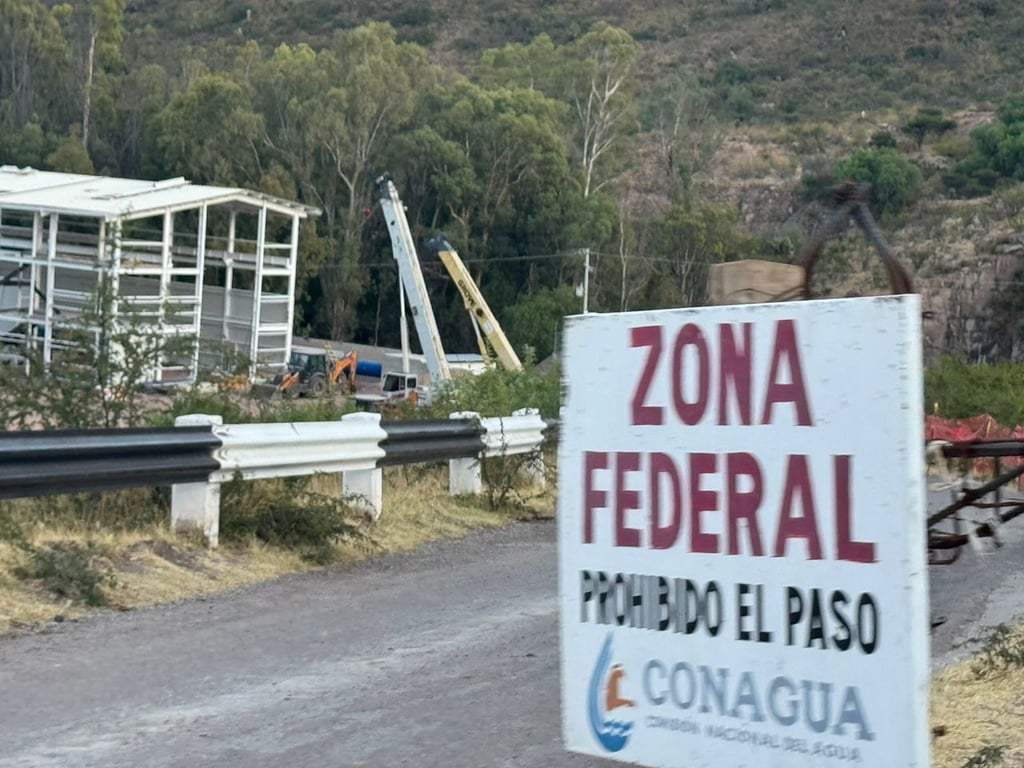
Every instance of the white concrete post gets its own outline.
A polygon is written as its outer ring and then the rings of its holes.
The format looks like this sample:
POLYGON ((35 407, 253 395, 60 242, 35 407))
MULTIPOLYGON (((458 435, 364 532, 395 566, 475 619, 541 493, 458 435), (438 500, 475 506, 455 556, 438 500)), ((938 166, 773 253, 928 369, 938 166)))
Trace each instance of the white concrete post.
MULTIPOLYGON (((382 472, 380 468, 366 470, 351 470, 342 472, 341 482, 343 495, 353 508, 358 509, 368 514, 375 523, 382 513, 383 490, 382 472)), ((380 425, 381 413, 359 412, 344 415, 340 418, 343 423, 360 422, 372 422, 376 426, 380 425)))
MULTIPOLYGON (((219 510, 221 490, 219 483, 207 482, 173 484, 171 491, 171 529, 175 532, 201 530, 210 549, 217 548, 219 541, 219 510)), ((175 427, 198 426, 219 426, 223 424, 223 417, 218 415, 196 414, 178 416, 175 420, 175 427)))
MULTIPOLYGON (((536 451, 530 454, 528 458, 524 463, 524 471, 535 486, 539 488, 546 488, 546 474, 542 446, 538 445, 536 451)), ((525 408, 516 410, 512 414, 513 417, 533 416, 539 418, 540 414, 539 409, 533 408, 525 408)))
MULTIPOLYGON (((480 495, 483 489, 481 464, 482 456, 471 458, 449 460, 449 492, 451 496, 466 495, 480 495)), ((476 412, 464 411, 450 414, 450 419, 480 419, 480 414, 476 412)))

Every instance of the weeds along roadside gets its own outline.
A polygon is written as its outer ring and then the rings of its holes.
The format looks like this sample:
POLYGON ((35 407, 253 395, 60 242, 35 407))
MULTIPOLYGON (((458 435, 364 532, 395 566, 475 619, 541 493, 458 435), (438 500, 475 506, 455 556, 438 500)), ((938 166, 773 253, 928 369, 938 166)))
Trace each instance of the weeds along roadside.
MULTIPOLYGON (((487 490, 481 497, 451 498, 447 491, 447 462, 384 469, 384 514, 374 524, 344 502, 339 474, 260 481, 233 481, 222 486, 220 548, 210 552, 199 538, 170 533, 170 488, 143 488, 112 492, 75 494, 0 502, 0 632, 23 625, 77 616, 88 610, 105 606, 123 609, 177 599, 334 563, 353 563, 372 555, 407 550, 437 538, 460 536, 473 529, 506 524, 517 519, 552 516, 555 503, 552 449, 547 457, 547 489, 536 491, 520 470, 527 457, 485 459, 482 468, 487 490)), ((141 410, 133 425, 168 425, 185 413, 221 414, 225 423, 309 421, 333 421, 353 409, 345 400, 327 399, 268 400, 196 387, 171 398, 151 398, 149 410, 141 410)), ((557 404, 558 372, 543 377, 529 370, 525 385, 510 374, 487 375, 468 392, 452 389, 431 408, 390 413, 388 418, 445 417, 454 410, 475 410, 483 416, 504 415, 527 405, 534 385, 546 383, 557 404)))
POLYGON ((229 589, 239 585, 332 564, 351 565, 371 556, 409 550, 430 541, 461 536, 473 530, 554 515, 554 489, 534 490, 520 478, 501 493, 502 506, 493 506, 496 496, 450 497, 447 490, 447 464, 392 467, 384 469, 385 500, 383 516, 375 523, 350 508, 341 496, 339 475, 227 483, 222 489, 220 548, 208 551, 200 537, 172 533, 169 529, 169 493, 164 489, 139 489, 16 500, 0 503, 0 631, 61 617, 72 617, 103 606, 125 609, 229 589))
POLYGON ((1024 721, 1021 695, 1024 690, 1024 627, 1001 625, 984 630, 981 636, 968 641, 965 645, 972 653, 971 657, 936 674, 932 679, 931 717, 934 768, 1018 768, 1024 764, 1024 721))

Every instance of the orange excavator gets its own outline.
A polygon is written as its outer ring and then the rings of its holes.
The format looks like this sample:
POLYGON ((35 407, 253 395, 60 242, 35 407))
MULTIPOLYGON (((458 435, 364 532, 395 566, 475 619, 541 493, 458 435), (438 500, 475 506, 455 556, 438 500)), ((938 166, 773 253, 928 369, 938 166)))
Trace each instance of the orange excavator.
POLYGON ((325 347, 325 352, 319 353, 293 350, 286 370, 277 374, 273 380, 275 391, 286 396, 322 396, 331 391, 342 382, 346 383, 349 392, 354 392, 356 388, 357 353, 353 351, 339 358, 329 347, 325 347))

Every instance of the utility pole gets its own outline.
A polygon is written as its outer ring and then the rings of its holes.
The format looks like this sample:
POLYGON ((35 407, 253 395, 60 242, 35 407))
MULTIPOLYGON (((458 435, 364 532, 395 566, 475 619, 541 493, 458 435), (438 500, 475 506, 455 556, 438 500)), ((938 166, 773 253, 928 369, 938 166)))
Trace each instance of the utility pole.
POLYGON ((585 266, 583 288, 583 306, 582 310, 584 315, 588 313, 589 280, 590 268, 590 248, 584 248, 585 262, 585 266))

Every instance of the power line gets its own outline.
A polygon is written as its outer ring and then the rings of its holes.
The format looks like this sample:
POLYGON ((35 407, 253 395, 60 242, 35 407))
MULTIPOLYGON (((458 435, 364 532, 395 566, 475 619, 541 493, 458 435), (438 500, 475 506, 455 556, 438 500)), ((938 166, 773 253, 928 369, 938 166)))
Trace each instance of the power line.
MULTIPOLYGON (((572 251, 552 254, 530 254, 515 256, 485 257, 466 258, 462 261, 467 264, 490 264, 519 263, 531 261, 549 261, 573 259, 579 258, 582 268, 583 256, 582 252, 572 251)), ((631 261, 643 264, 674 264, 680 266, 709 266, 713 264, 730 262, 711 262, 701 259, 677 259, 670 256, 638 256, 634 254, 626 257, 631 261)), ((916 283, 926 282, 932 284, 938 283, 947 287, 958 287, 962 282, 957 276, 943 275, 917 275, 913 278, 916 283)), ((833 278, 868 277, 872 274, 870 270, 846 270, 819 270, 818 275, 826 279, 833 278)), ((383 261, 358 263, 358 268, 369 269, 386 269, 397 268, 397 262, 391 258, 383 261)), ((1017 287, 1024 286, 1024 279, 998 279, 994 281, 994 287, 1017 287)), ((337 272, 350 266, 338 263, 321 264, 317 272, 337 272)), ((620 259, 620 254, 608 252, 592 251, 591 255, 620 259)))

